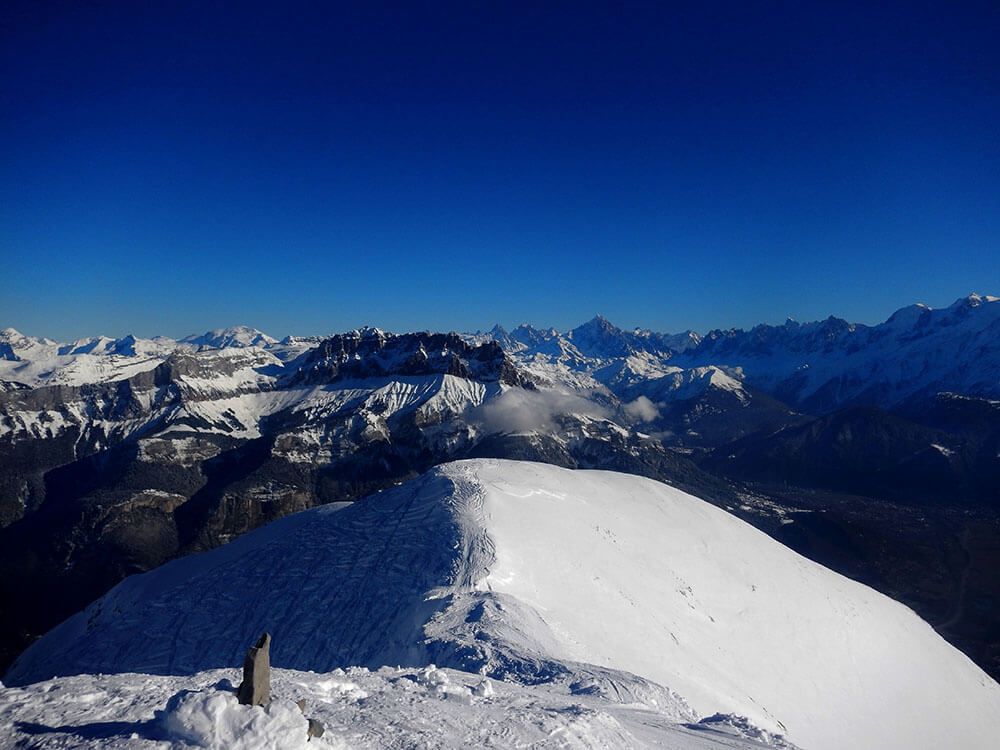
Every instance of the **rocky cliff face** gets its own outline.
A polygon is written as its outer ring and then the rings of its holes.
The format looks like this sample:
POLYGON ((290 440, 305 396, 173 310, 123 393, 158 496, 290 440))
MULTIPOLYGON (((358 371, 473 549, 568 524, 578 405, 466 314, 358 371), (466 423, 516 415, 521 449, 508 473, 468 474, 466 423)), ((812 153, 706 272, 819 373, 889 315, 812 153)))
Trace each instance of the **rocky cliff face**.
POLYGON ((419 333, 388 335, 376 328, 329 337, 307 354, 301 363, 285 382, 289 385, 322 384, 352 379, 362 379, 395 375, 408 376, 446 375, 483 382, 501 382, 512 386, 531 387, 533 381, 513 361, 496 341, 491 340, 475 345, 470 344, 457 334, 419 333))

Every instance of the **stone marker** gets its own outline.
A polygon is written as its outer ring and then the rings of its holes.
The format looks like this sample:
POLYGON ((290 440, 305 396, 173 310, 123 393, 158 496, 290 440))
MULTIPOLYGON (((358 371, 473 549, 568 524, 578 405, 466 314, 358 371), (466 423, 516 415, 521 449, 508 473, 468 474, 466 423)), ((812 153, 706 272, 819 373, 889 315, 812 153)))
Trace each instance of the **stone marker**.
POLYGON ((248 651, 243 664, 243 680, 238 689, 237 693, 239 703, 254 706, 263 706, 270 702, 270 673, 269 650, 271 639, 270 634, 264 633, 260 638, 255 646, 248 651))
POLYGON ((308 726, 307 737, 310 739, 314 737, 318 738, 323 736, 325 729, 323 724, 317 720, 313 719, 308 719, 308 726))
MULTIPOLYGON (((325 731, 324 725, 319 720, 308 718, 307 739, 310 740, 315 737, 316 738, 322 737, 325 731)), ((306 702, 305 699, 300 699, 295 703, 304 714, 306 702)))

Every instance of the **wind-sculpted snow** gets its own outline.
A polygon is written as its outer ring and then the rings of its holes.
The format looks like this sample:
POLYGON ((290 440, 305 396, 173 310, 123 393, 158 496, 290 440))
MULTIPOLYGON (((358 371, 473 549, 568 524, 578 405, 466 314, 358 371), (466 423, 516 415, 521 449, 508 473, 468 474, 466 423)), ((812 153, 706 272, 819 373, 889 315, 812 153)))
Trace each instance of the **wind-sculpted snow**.
POLYGON ((61 748, 208 748, 212 750, 309 750, 331 748, 346 750, 508 748, 551 748, 555 750, 609 750, 657 748, 676 750, 760 750, 765 747, 794 750, 793 746, 738 719, 711 717, 703 722, 676 722, 653 706, 623 704, 592 693, 567 691, 559 686, 526 686, 430 665, 422 668, 347 669, 324 674, 278 669, 272 674, 272 702, 266 709, 239 705, 231 687, 240 680, 238 669, 215 670, 182 677, 127 674, 63 678, 19 688, 0 689, 0 747, 61 748), (305 700, 305 714, 325 725, 323 737, 306 741, 306 720, 294 701, 305 700))
POLYGON ((746 716, 754 726, 808 748, 988 748, 1000 734, 1000 687, 906 608, 796 555, 723 511, 666 485, 631 476, 507 461, 467 461, 444 465, 414 481, 354 504, 320 508, 291 516, 211 552, 181 560, 128 580, 28 649, 5 678, 17 685, 59 674, 138 672, 173 675, 238 664, 247 645, 264 629, 274 634, 273 665, 323 671, 352 665, 422 667, 432 663, 490 677, 653 708, 675 725, 710 715, 717 726, 738 727, 746 716))

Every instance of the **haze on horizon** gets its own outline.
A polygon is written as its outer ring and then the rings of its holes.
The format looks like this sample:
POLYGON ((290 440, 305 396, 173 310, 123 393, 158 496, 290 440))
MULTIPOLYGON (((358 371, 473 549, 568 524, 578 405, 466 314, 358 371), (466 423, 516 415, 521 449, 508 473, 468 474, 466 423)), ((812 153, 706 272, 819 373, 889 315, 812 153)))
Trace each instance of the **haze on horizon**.
POLYGON ((916 301, 940 308, 969 293, 1000 294, 1000 6, 991 3, 843 5, 824 9, 728 3, 696 8, 544 5, 409 7, 191 3, 157 6, 8 3, 0 11, 0 135, 6 148, 0 171, 0 326, 64 340, 99 334, 177 337, 227 325, 250 324, 274 335, 327 333, 372 324, 392 330, 472 330, 526 322, 565 330, 601 313, 617 325, 673 332, 839 317, 869 325, 916 301))

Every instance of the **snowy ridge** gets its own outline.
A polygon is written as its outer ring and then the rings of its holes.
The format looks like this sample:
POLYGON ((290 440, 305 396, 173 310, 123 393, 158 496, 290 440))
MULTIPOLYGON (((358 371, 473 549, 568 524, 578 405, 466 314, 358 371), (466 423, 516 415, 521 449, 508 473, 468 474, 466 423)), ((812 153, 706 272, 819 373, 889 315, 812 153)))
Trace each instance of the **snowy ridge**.
POLYGON ((287 517, 215 551, 178 560, 148 574, 132 577, 29 648, 5 677, 19 685, 59 673, 131 671, 177 675, 239 663, 244 648, 265 628, 275 635, 272 663, 280 667, 327 671, 339 666, 439 665, 572 695, 591 695, 642 707, 676 726, 718 713, 747 716, 753 724, 808 748, 987 748, 1000 731, 1000 688, 907 608, 796 555, 723 511, 661 483, 611 472, 571 471, 538 464, 493 460, 449 463, 408 484, 356 504, 324 507, 287 517))

